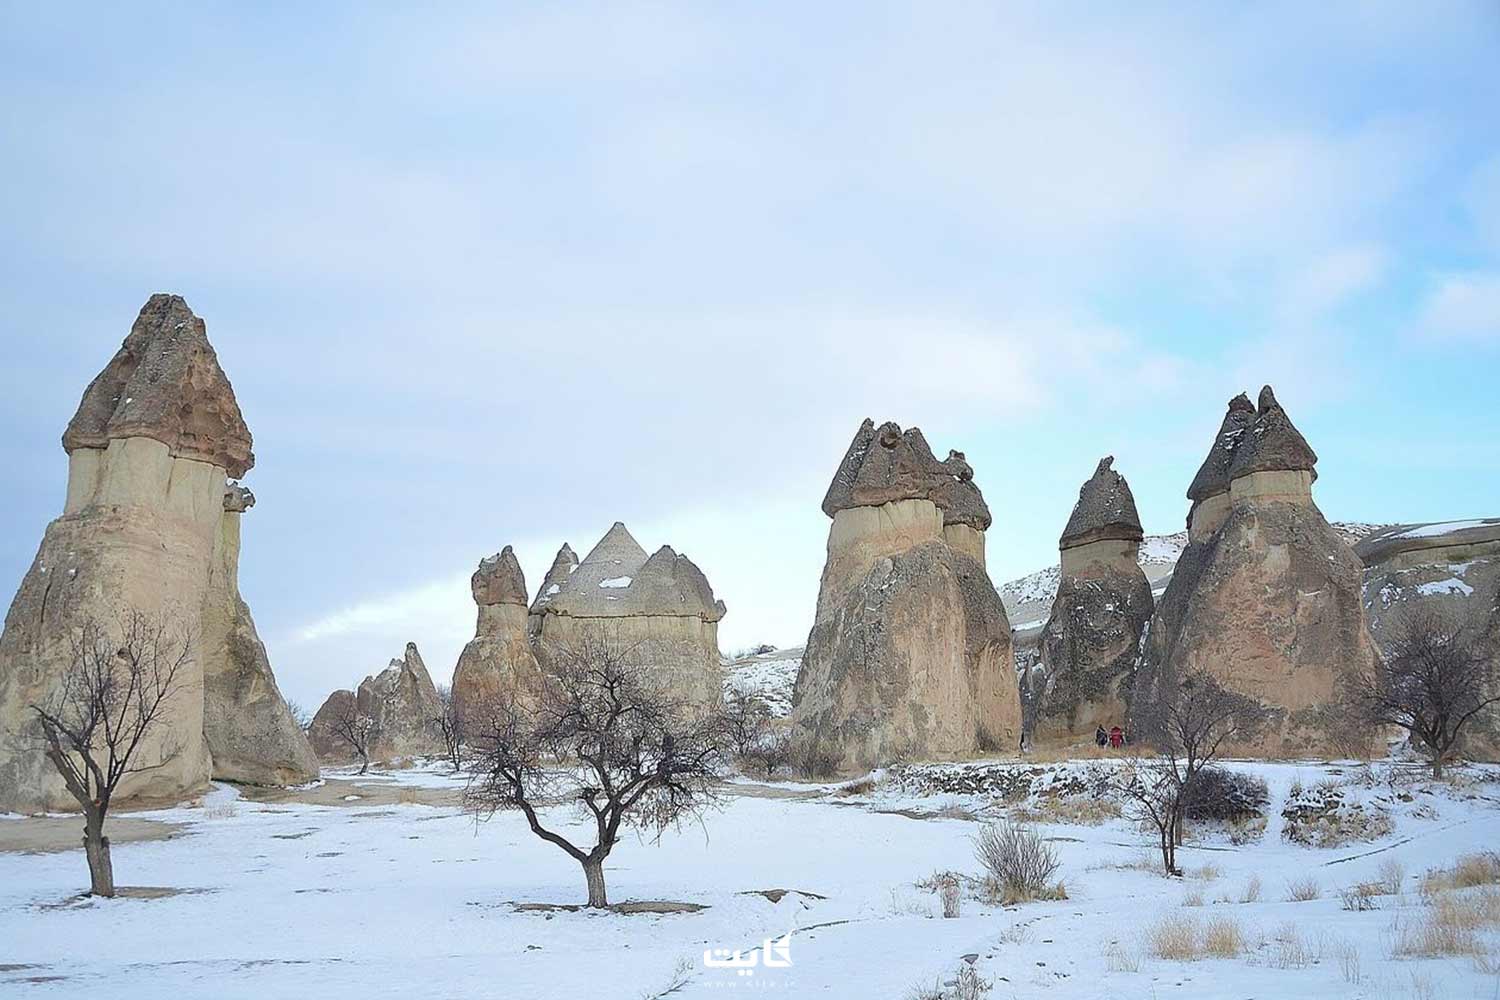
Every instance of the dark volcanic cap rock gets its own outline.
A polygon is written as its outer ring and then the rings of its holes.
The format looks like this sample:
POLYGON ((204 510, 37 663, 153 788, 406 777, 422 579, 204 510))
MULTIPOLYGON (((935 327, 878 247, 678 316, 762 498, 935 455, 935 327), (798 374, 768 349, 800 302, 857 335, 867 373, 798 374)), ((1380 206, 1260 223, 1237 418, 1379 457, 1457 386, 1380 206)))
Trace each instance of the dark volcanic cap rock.
POLYGON ((69 453, 78 448, 106 448, 110 440, 143 436, 165 443, 173 456, 205 461, 225 468, 232 479, 242 477, 253 465, 252 438, 239 409, 232 388, 206 336, 205 325, 178 295, 155 294, 147 301, 117 354, 87 388, 79 407, 64 434, 63 446, 69 453))
POLYGON ((967 523, 983 531, 989 527, 992 518, 981 493, 972 481, 972 470, 961 452, 950 452, 949 460, 938 462, 920 429, 913 427, 903 432, 898 424, 886 421, 877 428, 868 417, 862 423, 837 470, 822 503, 823 512, 832 518, 840 510, 910 499, 930 499, 944 512, 944 524, 967 523))
POLYGON ((1113 456, 1108 456, 1100 460, 1092 477, 1082 485, 1078 499, 1060 540, 1060 548, 1066 549, 1105 539, 1142 540, 1143 531, 1132 493, 1124 477, 1112 469, 1113 456))
POLYGON ((501 552, 482 560, 471 579, 471 587, 475 603, 482 606, 509 604, 526 606, 528 597, 523 572, 511 546, 506 546, 501 552))
POLYGON ((1317 457, 1276 399, 1271 387, 1267 384, 1260 392, 1256 417, 1235 453, 1228 473, 1231 480, 1254 472, 1295 470, 1311 472, 1315 481, 1317 457))
POLYGON ((1211 450, 1198 471, 1187 492, 1188 498, 1197 502, 1228 491, 1230 483, 1230 468, 1245 433, 1255 420, 1255 408, 1246 395, 1242 393, 1229 401, 1228 408, 1211 450))

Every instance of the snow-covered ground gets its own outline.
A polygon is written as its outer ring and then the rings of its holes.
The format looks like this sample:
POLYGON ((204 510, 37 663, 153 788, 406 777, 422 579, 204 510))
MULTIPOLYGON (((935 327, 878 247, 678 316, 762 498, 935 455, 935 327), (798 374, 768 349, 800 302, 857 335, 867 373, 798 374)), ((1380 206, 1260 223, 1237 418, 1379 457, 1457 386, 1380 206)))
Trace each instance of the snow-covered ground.
POLYGON ((725 694, 735 691, 760 697, 768 706, 773 717, 781 718, 790 714, 794 687, 803 652, 802 646, 740 657, 727 663, 724 670, 725 694))
MULTIPOLYGON (((1237 847, 1219 832, 1182 849, 1189 878, 1175 881, 1135 866, 1150 856, 1148 838, 1123 818, 1092 826, 1042 822, 1061 859, 1068 899, 1003 908, 968 897, 957 919, 943 919, 937 896, 915 884, 941 870, 976 872, 970 840, 979 822, 1009 808, 997 795, 1036 808, 1045 789, 1083 792, 1111 762, 1061 765, 931 765, 893 770, 868 787, 736 784, 721 809, 655 843, 626 839, 607 866, 611 900, 677 900, 708 907, 698 913, 656 914, 516 911, 512 902, 578 903, 584 892, 580 867, 508 814, 478 826, 455 806, 258 804, 220 787, 202 805, 134 815, 184 823, 188 832, 172 840, 118 845, 113 852, 119 884, 185 889, 164 898, 75 899, 87 878, 81 853, 0 854, 0 995, 146 997, 655 997, 682 978, 676 998, 776 993, 795 997, 905 998, 912 988, 950 980, 968 955, 998 998, 1494 997, 1500 994, 1494 929, 1480 932, 1492 958, 1392 958, 1393 942, 1430 908, 1416 890, 1418 874, 1496 844, 1500 772, 1469 770, 1452 786, 1348 766, 1237 763, 1266 777, 1271 799, 1263 838, 1237 847), (1298 785, 1304 800, 1326 780, 1354 808, 1386 817, 1376 839, 1329 849, 1284 841, 1281 810, 1298 785), (1246 951, 1236 958, 1177 961, 1150 957, 1147 938, 1158 920, 1184 917, 1199 924, 1228 917, 1243 933, 1246 951), (1389 860, 1404 868, 1403 888, 1362 913, 1341 908, 1339 889, 1390 875, 1389 860), (790 931, 790 967, 706 968, 704 951, 780 956, 763 944, 790 931), (1315 882, 1321 897, 1291 902, 1290 885, 1315 882), (772 902, 757 891, 801 890, 772 902)), ((457 781, 434 767, 351 781, 452 791, 457 781)))

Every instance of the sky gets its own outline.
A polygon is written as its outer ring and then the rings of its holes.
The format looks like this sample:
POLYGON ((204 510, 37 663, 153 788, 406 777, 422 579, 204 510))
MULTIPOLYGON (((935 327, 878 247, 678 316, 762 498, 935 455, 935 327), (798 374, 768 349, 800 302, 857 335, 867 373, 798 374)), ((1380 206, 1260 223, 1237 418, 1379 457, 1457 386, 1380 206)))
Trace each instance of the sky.
POLYGON ((1500 514, 1500 5, 1490 3, 1030 4, 363 4, 43 5, 0 2, 0 542, 0 590, 17 585, 65 494, 61 430, 151 292, 179 292, 203 319, 256 440, 240 579, 284 693, 306 707, 380 669, 412 639, 441 683, 475 627, 467 579, 481 557, 513 544, 533 589, 564 540, 582 554, 618 519, 651 551, 666 543, 697 561, 728 606, 720 645, 801 644, 812 620, 827 531, 820 498, 861 418, 921 426, 935 451, 964 450, 994 515, 987 555, 996 582, 1048 565, 1081 483, 1106 453, 1130 482, 1148 532, 1180 530, 1190 482, 1232 395, 1269 383, 1320 457, 1316 500, 1331 520, 1426 521, 1500 514))

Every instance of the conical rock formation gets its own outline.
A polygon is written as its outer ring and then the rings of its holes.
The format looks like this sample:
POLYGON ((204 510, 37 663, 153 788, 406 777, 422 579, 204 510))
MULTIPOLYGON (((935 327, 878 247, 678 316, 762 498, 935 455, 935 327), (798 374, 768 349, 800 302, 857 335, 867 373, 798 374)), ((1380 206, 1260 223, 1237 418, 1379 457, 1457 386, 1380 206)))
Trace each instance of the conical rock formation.
POLYGON ((402 658, 393 660, 381 674, 366 677, 356 691, 341 690, 333 692, 316 714, 308 732, 312 745, 322 759, 330 761, 351 760, 354 756, 352 749, 335 731, 336 719, 352 707, 358 716, 371 721, 370 760, 382 761, 441 753, 443 746, 437 723, 442 709, 436 689, 415 644, 407 643, 402 658))
POLYGON ((1018 746, 1021 726, 1019 692, 1011 660, 1010 629, 1003 606, 983 567, 984 533, 991 518, 961 452, 938 463, 919 430, 865 420, 857 432, 824 499, 823 509, 833 520, 815 620, 796 681, 792 720, 801 755, 816 769, 848 774, 910 755, 939 756, 987 750, 1012 751, 1018 746))
POLYGON ((1258 749, 1271 754, 1292 755, 1357 752, 1364 730, 1346 723, 1347 685, 1358 675, 1374 670, 1378 662, 1361 602, 1361 561, 1318 511, 1311 494, 1315 456, 1267 386, 1253 420, 1246 425, 1244 403, 1235 399, 1208 458, 1191 488, 1190 541, 1153 616, 1133 696, 1140 707, 1171 696, 1182 679, 1201 670, 1270 707, 1273 719, 1258 749))
POLYGON ((1105 457, 1085 484, 1060 540, 1061 578, 1049 618, 1040 635, 1040 658, 1027 672, 1028 731, 1035 743, 1069 743, 1092 738, 1097 726, 1125 725, 1142 635, 1154 609, 1151 587, 1136 558, 1143 533, 1133 496, 1125 479, 1112 469, 1113 457, 1105 457))
POLYGON ((630 652, 670 694, 702 710, 717 709, 723 694, 717 628, 727 609, 722 601, 716 599, 707 578, 691 560, 665 545, 649 557, 623 524, 617 521, 582 561, 569 569, 572 552, 564 545, 530 609, 539 622, 534 628, 539 656, 544 666, 550 649, 579 645, 587 635, 602 635, 630 652))
MULTIPOLYGON (((226 487, 226 477, 243 475, 254 464, 250 435, 203 325, 179 296, 153 295, 141 311, 118 353, 88 387, 62 441, 70 459, 65 513, 48 526, 36 559, 21 583, 0 637, 0 731, 25 735, 35 724, 28 706, 52 697, 71 660, 70 638, 88 622, 108 628, 132 611, 165 619, 171 631, 192 636, 191 659, 155 733, 139 750, 135 761, 153 769, 126 777, 116 799, 144 796, 174 799, 202 790, 212 774, 241 781, 301 781, 316 775, 316 766, 278 691, 236 582, 240 514, 248 507, 247 491, 226 487)), ((0 742, 0 810, 74 809, 51 765, 23 738, 0 742)))
POLYGON ((527 591, 523 573, 511 547, 507 545, 501 552, 482 561, 471 582, 472 593, 479 611, 475 638, 468 643, 460 656, 453 675, 452 692, 455 708, 460 718, 477 720, 483 717, 487 703, 498 697, 538 691, 540 681, 540 670, 527 634, 527 591))

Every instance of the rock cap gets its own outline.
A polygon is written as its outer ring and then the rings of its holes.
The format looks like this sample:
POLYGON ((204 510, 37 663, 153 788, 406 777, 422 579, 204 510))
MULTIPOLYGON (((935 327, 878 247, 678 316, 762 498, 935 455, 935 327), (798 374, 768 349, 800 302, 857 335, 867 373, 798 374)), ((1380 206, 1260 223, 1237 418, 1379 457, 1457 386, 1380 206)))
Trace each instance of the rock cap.
POLYGON ((212 463, 225 469, 231 478, 241 478, 254 464, 251 437, 230 384, 208 339, 204 322, 193 313, 181 296, 157 293, 146 302, 116 355, 89 385, 61 440, 67 453, 80 448, 105 449, 111 440, 143 436, 165 443, 171 455, 212 463))
MULTIPOLYGON (((692 616, 716 623, 725 614, 724 602, 716 600, 704 574, 691 560, 665 545, 649 558, 622 522, 616 522, 581 562, 564 577, 548 574, 553 583, 545 586, 533 609, 579 617, 692 616), (550 593, 552 585, 559 587, 555 593, 550 593)), ((564 552, 560 552, 553 570, 564 560, 564 552)))
POLYGON ((890 420, 876 427, 870 418, 864 419, 835 474, 821 506, 830 518, 841 510, 911 499, 929 499, 943 511, 945 524, 963 523, 985 531, 993 520, 977 486, 973 482, 973 471, 962 452, 950 451, 948 459, 938 462, 919 427, 905 430, 890 420))
POLYGON ((527 603, 527 589, 523 572, 511 546, 507 545, 501 552, 483 559, 471 579, 471 590, 476 604, 483 606, 514 604, 524 607, 527 603))
POLYGON ((1112 468, 1113 456, 1106 456, 1100 460, 1093 475, 1081 486, 1078 499, 1060 539, 1060 549, 1067 549, 1105 539, 1140 541, 1144 536, 1133 495, 1125 478, 1112 468))
POLYGON ((533 614, 539 613, 559 593, 579 564, 578 558, 568 543, 564 543, 558 551, 551 566, 545 575, 530 609, 533 614))
POLYGON ((1316 455, 1276 399, 1271 386, 1265 385, 1260 392, 1255 420, 1234 454, 1233 461, 1228 471, 1231 480, 1256 472, 1273 471, 1308 471, 1316 481, 1316 455))
POLYGON ((1187 497, 1195 502, 1229 491, 1230 479, 1229 471, 1244 435, 1255 419, 1255 407, 1243 392, 1230 400, 1219 431, 1209 453, 1188 488, 1187 497))

